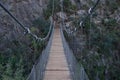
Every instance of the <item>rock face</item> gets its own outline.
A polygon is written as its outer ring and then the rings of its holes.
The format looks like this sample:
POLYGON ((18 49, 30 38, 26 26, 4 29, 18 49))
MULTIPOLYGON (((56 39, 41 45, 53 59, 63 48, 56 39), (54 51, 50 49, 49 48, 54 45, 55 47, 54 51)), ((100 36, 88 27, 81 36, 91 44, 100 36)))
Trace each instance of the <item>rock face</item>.
MULTIPOLYGON (((16 17, 22 24, 28 27, 32 26, 32 21, 36 19, 41 16, 42 16, 43 10, 44 7, 45 9, 48 0, 1 0, 0 2, 16 17)), ((20 31, 22 30, 20 27, 8 14, 0 7, 0 45, 2 48, 1 44, 2 44, 1 40, 5 40, 3 39, 7 37, 9 40, 13 39, 13 35, 15 36, 22 35, 20 34, 24 31, 20 31)))
MULTIPOLYGON (((27 26, 31 24, 31 21, 41 16, 42 14, 42 10, 45 5, 45 0, 6 0, 8 1, 3 0, 2 3, 16 18, 17 16, 17 19, 21 21, 24 25, 28 25, 27 26)), ((4 12, 0 7, 0 26, 4 26, 2 25, 7 26, 12 25, 16 26, 16 24, 14 24, 12 19, 8 16, 9 15, 5 13, 7 12, 4 12)))

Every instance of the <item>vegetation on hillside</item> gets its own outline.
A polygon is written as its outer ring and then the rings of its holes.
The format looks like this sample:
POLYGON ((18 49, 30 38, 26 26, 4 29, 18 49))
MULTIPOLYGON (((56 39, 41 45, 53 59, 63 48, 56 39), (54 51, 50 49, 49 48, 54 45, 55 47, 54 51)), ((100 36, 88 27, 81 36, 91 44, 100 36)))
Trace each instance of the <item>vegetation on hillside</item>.
MULTIPOLYGON (((81 35, 85 35, 86 36, 84 40, 85 42, 86 40, 86 45, 81 47, 83 47, 81 50, 80 47, 82 45, 76 45, 75 49, 73 45, 81 43, 80 41, 79 43, 73 42, 75 38, 66 35, 66 32, 65 34, 66 38, 69 43, 69 44, 73 51, 77 59, 80 64, 82 63, 85 69, 86 73, 87 73, 90 80, 120 80, 120 43, 120 29, 119 24, 120 26, 119 20, 117 15, 119 15, 119 11, 120 7, 118 2, 120 1, 116 0, 112 1, 108 0, 105 0, 105 4, 104 4, 100 3, 97 8, 97 9, 93 14, 92 20, 88 17, 82 27, 84 28, 82 29, 79 28, 79 29, 76 36, 73 36, 77 39, 82 38, 77 36, 81 35), (76 51, 76 47, 80 49, 77 51, 76 51), (102 13, 102 14, 99 13, 103 12, 102 13), (80 33, 83 32, 82 34, 80 33), (100 5, 102 4, 102 6, 100 5)), ((80 19, 77 19, 73 21, 73 23, 77 28, 79 25, 78 21, 79 22, 84 19, 86 15, 80 15, 80 19)), ((82 9, 87 10, 89 9, 87 4, 81 6, 82 9)))
MULTIPOLYGON (((33 66, 33 65, 40 55, 42 51, 46 44, 44 43, 46 42, 37 42, 34 38, 29 36, 30 35, 22 35, 18 38, 14 37, 11 41, 11 39, 4 39, 4 37, 0 38, 0 44, 4 44, 3 49, 2 47, 2 51, 0 51, 0 80, 25 80, 28 76, 33 66)), ((41 38, 41 36, 44 37, 46 36, 49 29, 50 22, 45 20, 41 18, 38 19, 33 21, 33 27, 31 27, 31 31, 34 32, 34 31, 37 32, 37 31, 39 32, 37 33, 41 38), (39 33, 42 33, 40 34, 39 34, 38 33, 39 33)))

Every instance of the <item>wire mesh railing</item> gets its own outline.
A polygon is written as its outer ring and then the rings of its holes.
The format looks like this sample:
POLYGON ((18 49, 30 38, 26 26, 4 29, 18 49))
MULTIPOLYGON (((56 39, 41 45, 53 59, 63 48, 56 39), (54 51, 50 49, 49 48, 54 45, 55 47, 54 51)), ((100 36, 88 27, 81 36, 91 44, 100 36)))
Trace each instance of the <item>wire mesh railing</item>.
POLYGON ((45 70, 48 59, 50 49, 52 41, 53 34, 54 32, 54 27, 53 30, 51 34, 51 36, 46 47, 42 52, 42 53, 39 58, 37 63, 33 65, 33 67, 29 76, 27 79, 28 80, 43 80, 45 70))
POLYGON ((82 64, 79 63, 74 55, 72 50, 70 48, 64 36, 63 30, 61 29, 62 40, 64 45, 63 45, 65 53, 69 67, 71 74, 73 80, 89 80, 89 79, 82 65, 82 64))
MULTIPOLYGON (((38 60, 39 61, 34 64, 30 74, 29 75, 27 79, 28 80, 43 80, 45 72, 46 66, 48 60, 50 48, 52 43, 52 41, 54 30, 54 25, 52 17, 50 19, 51 21, 50 28, 48 33, 46 37, 42 38, 38 38, 39 41, 39 39, 44 41, 48 40, 48 43, 45 48, 42 52, 42 53, 39 58, 38 60), (51 37, 50 35, 51 33, 51 37)), ((52 15, 53 17, 54 9, 54 0, 53 0, 53 4, 52 15)))
MULTIPOLYGON (((85 28, 84 24, 86 23, 86 19, 87 21, 89 18, 91 23, 92 17, 92 15, 95 9, 100 1, 101 0, 97 0, 97 1, 94 5, 93 7, 88 10, 88 13, 85 18, 82 19, 79 24, 80 24, 79 26, 75 27, 76 28, 72 30, 69 28, 68 27, 66 28, 64 21, 64 19, 62 19, 62 24, 61 29, 62 27, 61 32, 63 40, 64 48, 65 53, 68 63, 71 73, 71 75, 73 79, 74 80, 89 80, 88 76, 84 69, 84 68, 80 62, 79 60, 79 63, 76 57, 76 53, 78 53, 78 51, 76 50, 80 49, 81 51, 79 52, 82 52, 82 49, 81 45, 78 44, 83 42, 76 41, 78 40, 75 38, 74 32, 78 33, 77 32, 81 29, 78 28, 81 28, 82 31, 84 26, 85 28), (70 38, 67 40, 71 40, 70 42, 65 40, 66 35, 68 37, 70 38), (68 46, 68 43, 66 42, 69 42, 69 44, 72 44, 68 46), (65 32, 64 34, 62 33, 65 32)), ((62 13, 63 11, 63 6, 64 6, 62 3, 61 8, 62 13)), ((90 36, 91 36, 89 33, 89 41, 88 45, 90 42, 90 36)), ((91 30, 91 26, 92 28, 91 24, 90 22, 90 30, 91 30)), ((63 1, 62 2, 63 4, 63 1)), ((78 57, 78 54, 77 55, 78 57)))
MULTIPOLYGON (((66 40, 65 39, 63 31, 66 31, 68 35, 69 34, 72 34, 72 31, 70 31, 68 32, 64 24, 65 24, 64 21, 64 19, 62 19, 61 30, 62 39, 64 46, 63 44, 65 54, 66 56, 69 67, 70 73, 71 71, 72 80, 89 80, 89 79, 82 65, 82 64, 79 63, 74 55, 72 50, 70 48, 66 40)), ((61 2, 61 10, 63 13, 63 0, 61 2)))

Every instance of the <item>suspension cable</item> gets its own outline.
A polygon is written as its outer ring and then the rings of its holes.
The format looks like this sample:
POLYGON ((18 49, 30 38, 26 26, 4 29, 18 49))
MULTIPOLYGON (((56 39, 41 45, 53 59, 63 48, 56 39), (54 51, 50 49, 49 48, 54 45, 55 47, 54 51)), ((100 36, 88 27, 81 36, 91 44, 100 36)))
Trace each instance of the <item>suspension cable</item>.
POLYGON ((52 18, 54 14, 54 0, 53 1, 52 9, 53 7, 52 12, 52 18))
POLYGON ((23 29, 27 30, 22 23, 18 21, 16 17, 11 14, 3 5, 0 1, 0 7, 12 17, 23 29))
POLYGON ((93 14, 91 13, 95 11, 94 10, 97 6, 100 1, 101 0, 97 0, 96 4, 92 7, 89 13, 93 14))
POLYGON ((61 13, 62 25, 63 27, 61 28, 65 30, 65 33, 66 31, 68 35, 69 34, 72 32, 68 32, 68 31, 65 26, 64 21, 64 17, 62 17, 63 15, 62 14, 64 13, 63 6, 63 0, 60 0, 61 5, 60 3, 61 9, 61 13))
POLYGON ((91 8, 89 8, 87 16, 80 22, 80 26, 84 26, 83 25, 87 19, 87 18, 91 16, 97 6, 100 1, 101 0, 97 0, 97 1, 93 7, 91 8))
MULTIPOLYGON (((75 28, 75 31, 79 30, 79 28, 82 28, 83 30, 83 26, 86 21, 88 18, 89 16, 91 19, 91 16, 97 6, 100 1, 101 0, 97 0, 97 1, 94 5, 93 7, 89 8, 88 13, 85 18, 81 21, 80 21, 79 25, 81 25, 79 27, 75 28)), ((65 32, 66 31, 67 31, 65 27, 64 25, 65 32)), ((64 7, 61 7, 61 11, 63 8, 64 7)), ((63 22, 64 24, 64 19, 63 22)), ((69 33, 68 31, 67 33, 69 33)), ((63 5, 62 4, 62 6, 63 6, 63 5)), ((74 32, 74 31, 73 30, 73 32, 74 32)))
POLYGON ((98 4, 99 4, 100 0, 97 0, 97 1, 92 8, 89 8, 88 13, 85 18, 81 21, 80 22, 79 24, 80 26, 74 29, 76 30, 74 31, 78 30, 79 27, 83 28, 82 27, 88 18, 89 17, 91 16, 98 4))
MULTIPOLYGON (((37 40, 41 40, 39 41, 46 40, 48 38, 52 29, 52 25, 53 27, 52 23, 53 23, 52 17, 50 19, 51 23, 50 26, 49 31, 46 37, 42 38, 37 36, 38 35, 33 34, 29 28, 24 26, 15 16, 14 17, 10 11, 9 13, 9 10, 3 6, 3 5, 0 1, 0 6, 7 14, 8 12, 8 15, 20 25, 26 32, 26 33, 30 35, 37 40)), ((54 11, 54 0, 53 1, 52 11, 52 15, 53 17, 54 11)))

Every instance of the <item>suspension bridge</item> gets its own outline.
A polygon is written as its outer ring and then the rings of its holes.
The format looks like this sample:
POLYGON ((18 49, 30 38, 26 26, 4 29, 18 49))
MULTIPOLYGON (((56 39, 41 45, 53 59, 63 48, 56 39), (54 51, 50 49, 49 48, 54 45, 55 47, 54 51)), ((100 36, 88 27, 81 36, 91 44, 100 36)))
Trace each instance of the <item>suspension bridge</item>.
MULTIPOLYGON (((89 79, 82 65, 83 64, 79 64, 76 59, 65 38, 64 35, 63 31, 64 31, 69 35, 70 35, 64 24, 64 19, 62 19, 62 21, 59 25, 55 24, 51 16, 51 19, 50 17, 51 22, 49 31, 46 37, 44 38, 40 38, 31 32, 29 28, 26 27, 15 18, 1 3, 0 6, 17 22, 26 32, 26 33, 30 35, 34 38, 39 41, 44 41, 49 39, 48 43, 46 47, 42 52, 41 56, 40 56, 38 61, 34 64, 32 70, 31 68, 31 72, 28 77, 27 80, 89 80, 89 79)), ((91 16, 92 13, 97 5, 99 1, 100 0, 98 0, 95 5, 91 8, 89 9, 88 14, 86 17, 91 16)), ((84 23, 86 18, 80 22, 80 26, 84 25, 84 23)), ((54 5, 53 5, 53 8, 52 15, 54 11, 54 5)), ((63 10, 63 5, 61 7, 62 9, 60 10, 63 10)), ((53 1, 54 4, 54 0, 53 1)))

